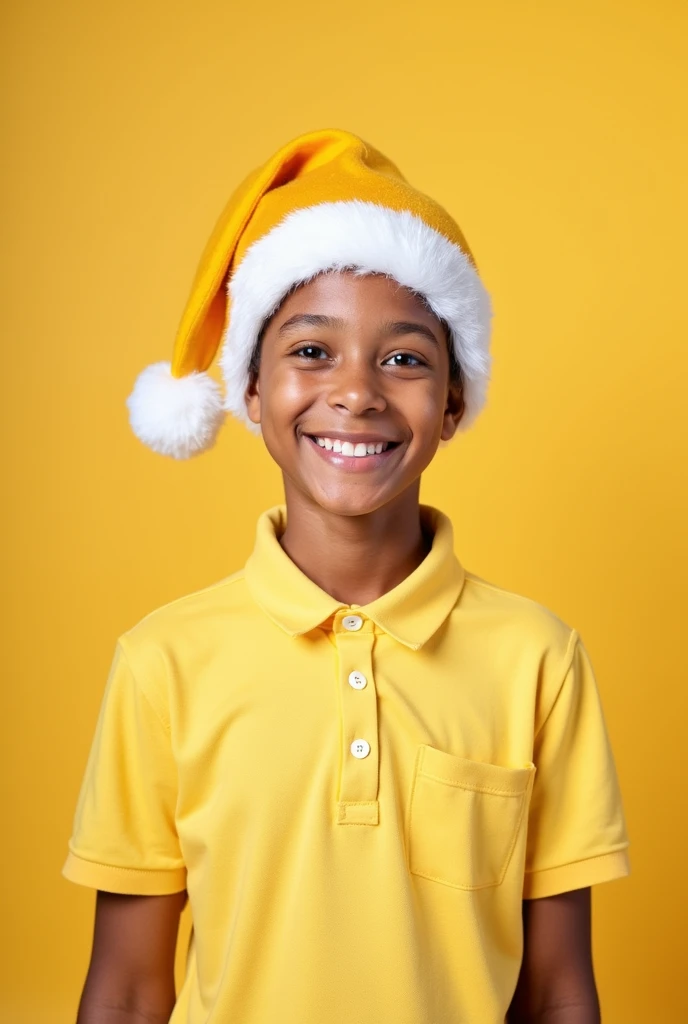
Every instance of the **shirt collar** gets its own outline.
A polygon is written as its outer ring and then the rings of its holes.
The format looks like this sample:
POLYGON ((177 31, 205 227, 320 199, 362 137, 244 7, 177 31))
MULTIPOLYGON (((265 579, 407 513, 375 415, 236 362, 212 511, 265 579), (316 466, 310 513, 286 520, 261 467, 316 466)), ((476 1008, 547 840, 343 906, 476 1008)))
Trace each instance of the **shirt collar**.
POLYGON ((395 588, 365 606, 347 606, 322 590, 297 567, 283 550, 278 540, 286 525, 286 506, 278 505, 262 514, 258 519, 254 549, 246 564, 245 577, 252 597, 270 619, 291 636, 299 636, 317 627, 341 609, 352 609, 371 620, 386 633, 411 649, 419 649, 440 627, 456 603, 463 587, 465 572, 453 550, 453 527, 447 516, 431 506, 420 505, 421 517, 424 527, 433 537, 431 550, 421 564, 395 588))

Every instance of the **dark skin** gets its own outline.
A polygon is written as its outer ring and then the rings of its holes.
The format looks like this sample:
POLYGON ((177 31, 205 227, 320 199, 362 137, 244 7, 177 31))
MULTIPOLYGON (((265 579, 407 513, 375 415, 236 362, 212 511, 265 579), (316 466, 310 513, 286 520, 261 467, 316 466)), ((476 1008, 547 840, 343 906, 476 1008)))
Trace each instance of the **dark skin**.
MULTIPOLYGON (((289 295, 263 332, 258 373, 254 373, 245 397, 250 418, 260 424, 267 448, 282 470, 289 521, 280 543, 304 573, 344 604, 366 604, 396 586, 420 564, 430 548, 419 519, 419 480, 441 441, 453 438, 463 413, 462 385, 451 372, 446 329, 417 296, 384 277, 341 273, 321 275, 289 295), (384 454, 357 458, 320 447, 315 437, 354 443, 391 442, 384 454)), ((173 968, 176 938, 186 893, 151 897, 98 894, 92 957, 78 1015, 78 1024, 161 1024, 169 1019, 175 1000, 173 968)), ((523 902, 524 952, 519 979, 507 1019, 508 1024, 600 1024, 600 1014, 592 963, 590 888, 523 902)))
POLYGON ((446 334, 439 320, 411 293, 382 276, 359 277, 350 273, 321 275, 289 296, 268 326, 263 339, 259 375, 252 381, 247 394, 248 416, 261 426, 266 447, 282 470, 289 522, 280 542, 293 561, 324 590, 347 604, 366 604, 394 587, 419 565, 428 549, 421 531, 419 509, 420 476, 433 457, 440 441, 453 437, 463 410, 460 386, 450 385, 446 334), (323 458, 313 436, 338 437, 355 442, 378 437, 397 444, 380 467, 367 459, 323 458), (324 322, 304 322, 303 317, 326 317, 324 322))
POLYGON ((113 894, 99 891, 97 895, 95 922, 91 959, 78 1011, 76 1024, 167 1024, 175 1002, 174 963, 180 916, 187 897, 186 891, 162 896, 142 896, 113 894))
POLYGON ((507 1019, 507 1024, 600 1024, 600 1009, 594 976, 591 946, 591 889, 587 887, 547 897, 523 901, 524 951, 519 978, 507 1019))

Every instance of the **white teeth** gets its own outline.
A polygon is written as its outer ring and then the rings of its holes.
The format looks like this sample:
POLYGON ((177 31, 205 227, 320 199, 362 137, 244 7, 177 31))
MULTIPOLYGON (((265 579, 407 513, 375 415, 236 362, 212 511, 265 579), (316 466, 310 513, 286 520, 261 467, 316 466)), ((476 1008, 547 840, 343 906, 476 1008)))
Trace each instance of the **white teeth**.
POLYGON ((342 454, 346 456, 362 457, 367 455, 380 454, 388 448, 390 442, 359 442, 355 443, 347 441, 343 442, 339 440, 326 437, 315 436, 314 439, 319 446, 329 451, 342 454))

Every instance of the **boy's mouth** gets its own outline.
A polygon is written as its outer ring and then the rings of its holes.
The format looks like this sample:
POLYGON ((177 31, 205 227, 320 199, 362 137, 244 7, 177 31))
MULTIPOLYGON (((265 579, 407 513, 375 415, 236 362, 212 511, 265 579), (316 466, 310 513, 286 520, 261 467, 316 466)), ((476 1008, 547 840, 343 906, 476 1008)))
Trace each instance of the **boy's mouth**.
POLYGON ((321 448, 346 457, 363 458, 381 454, 398 446, 400 442, 384 440, 379 440, 374 438, 355 440, 343 440, 339 438, 307 434, 309 440, 321 448))

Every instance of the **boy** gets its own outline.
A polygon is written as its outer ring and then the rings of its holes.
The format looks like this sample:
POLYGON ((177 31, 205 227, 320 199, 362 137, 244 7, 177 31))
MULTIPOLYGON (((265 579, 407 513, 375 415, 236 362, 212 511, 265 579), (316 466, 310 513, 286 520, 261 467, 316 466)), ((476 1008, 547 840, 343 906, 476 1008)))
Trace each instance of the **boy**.
POLYGON ((133 429, 153 450, 184 459, 211 446, 227 408, 260 433, 283 474, 286 504, 260 516, 254 550, 242 572, 158 610, 120 636, 82 789, 64 875, 98 890, 93 953, 79 1012, 79 1024, 172 1020, 176 1024, 504 1024, 593 1024, 600 1019, 590 951, 590 885, 626 875, 628 845, 615 770, 591 665, 578 634, 541 605, 494 586, 464 569, 453 552, 452 525, 440 511, 419 504, 419 479, 440 444, 473 422, 484 402, 488 375, 489 301, 459 228, 442 208, 409 186, 391 162, 348 132, 322 131, 297 138, 252 175, 232 197, 204 255, 177 337, 173 362, 144 370, 128 401, 133 429), (183 988, 174 994, 173 964, 179 914, 189 893, 194 927, 183 988), (207 371, 224 333, 225 404, 207 371))

